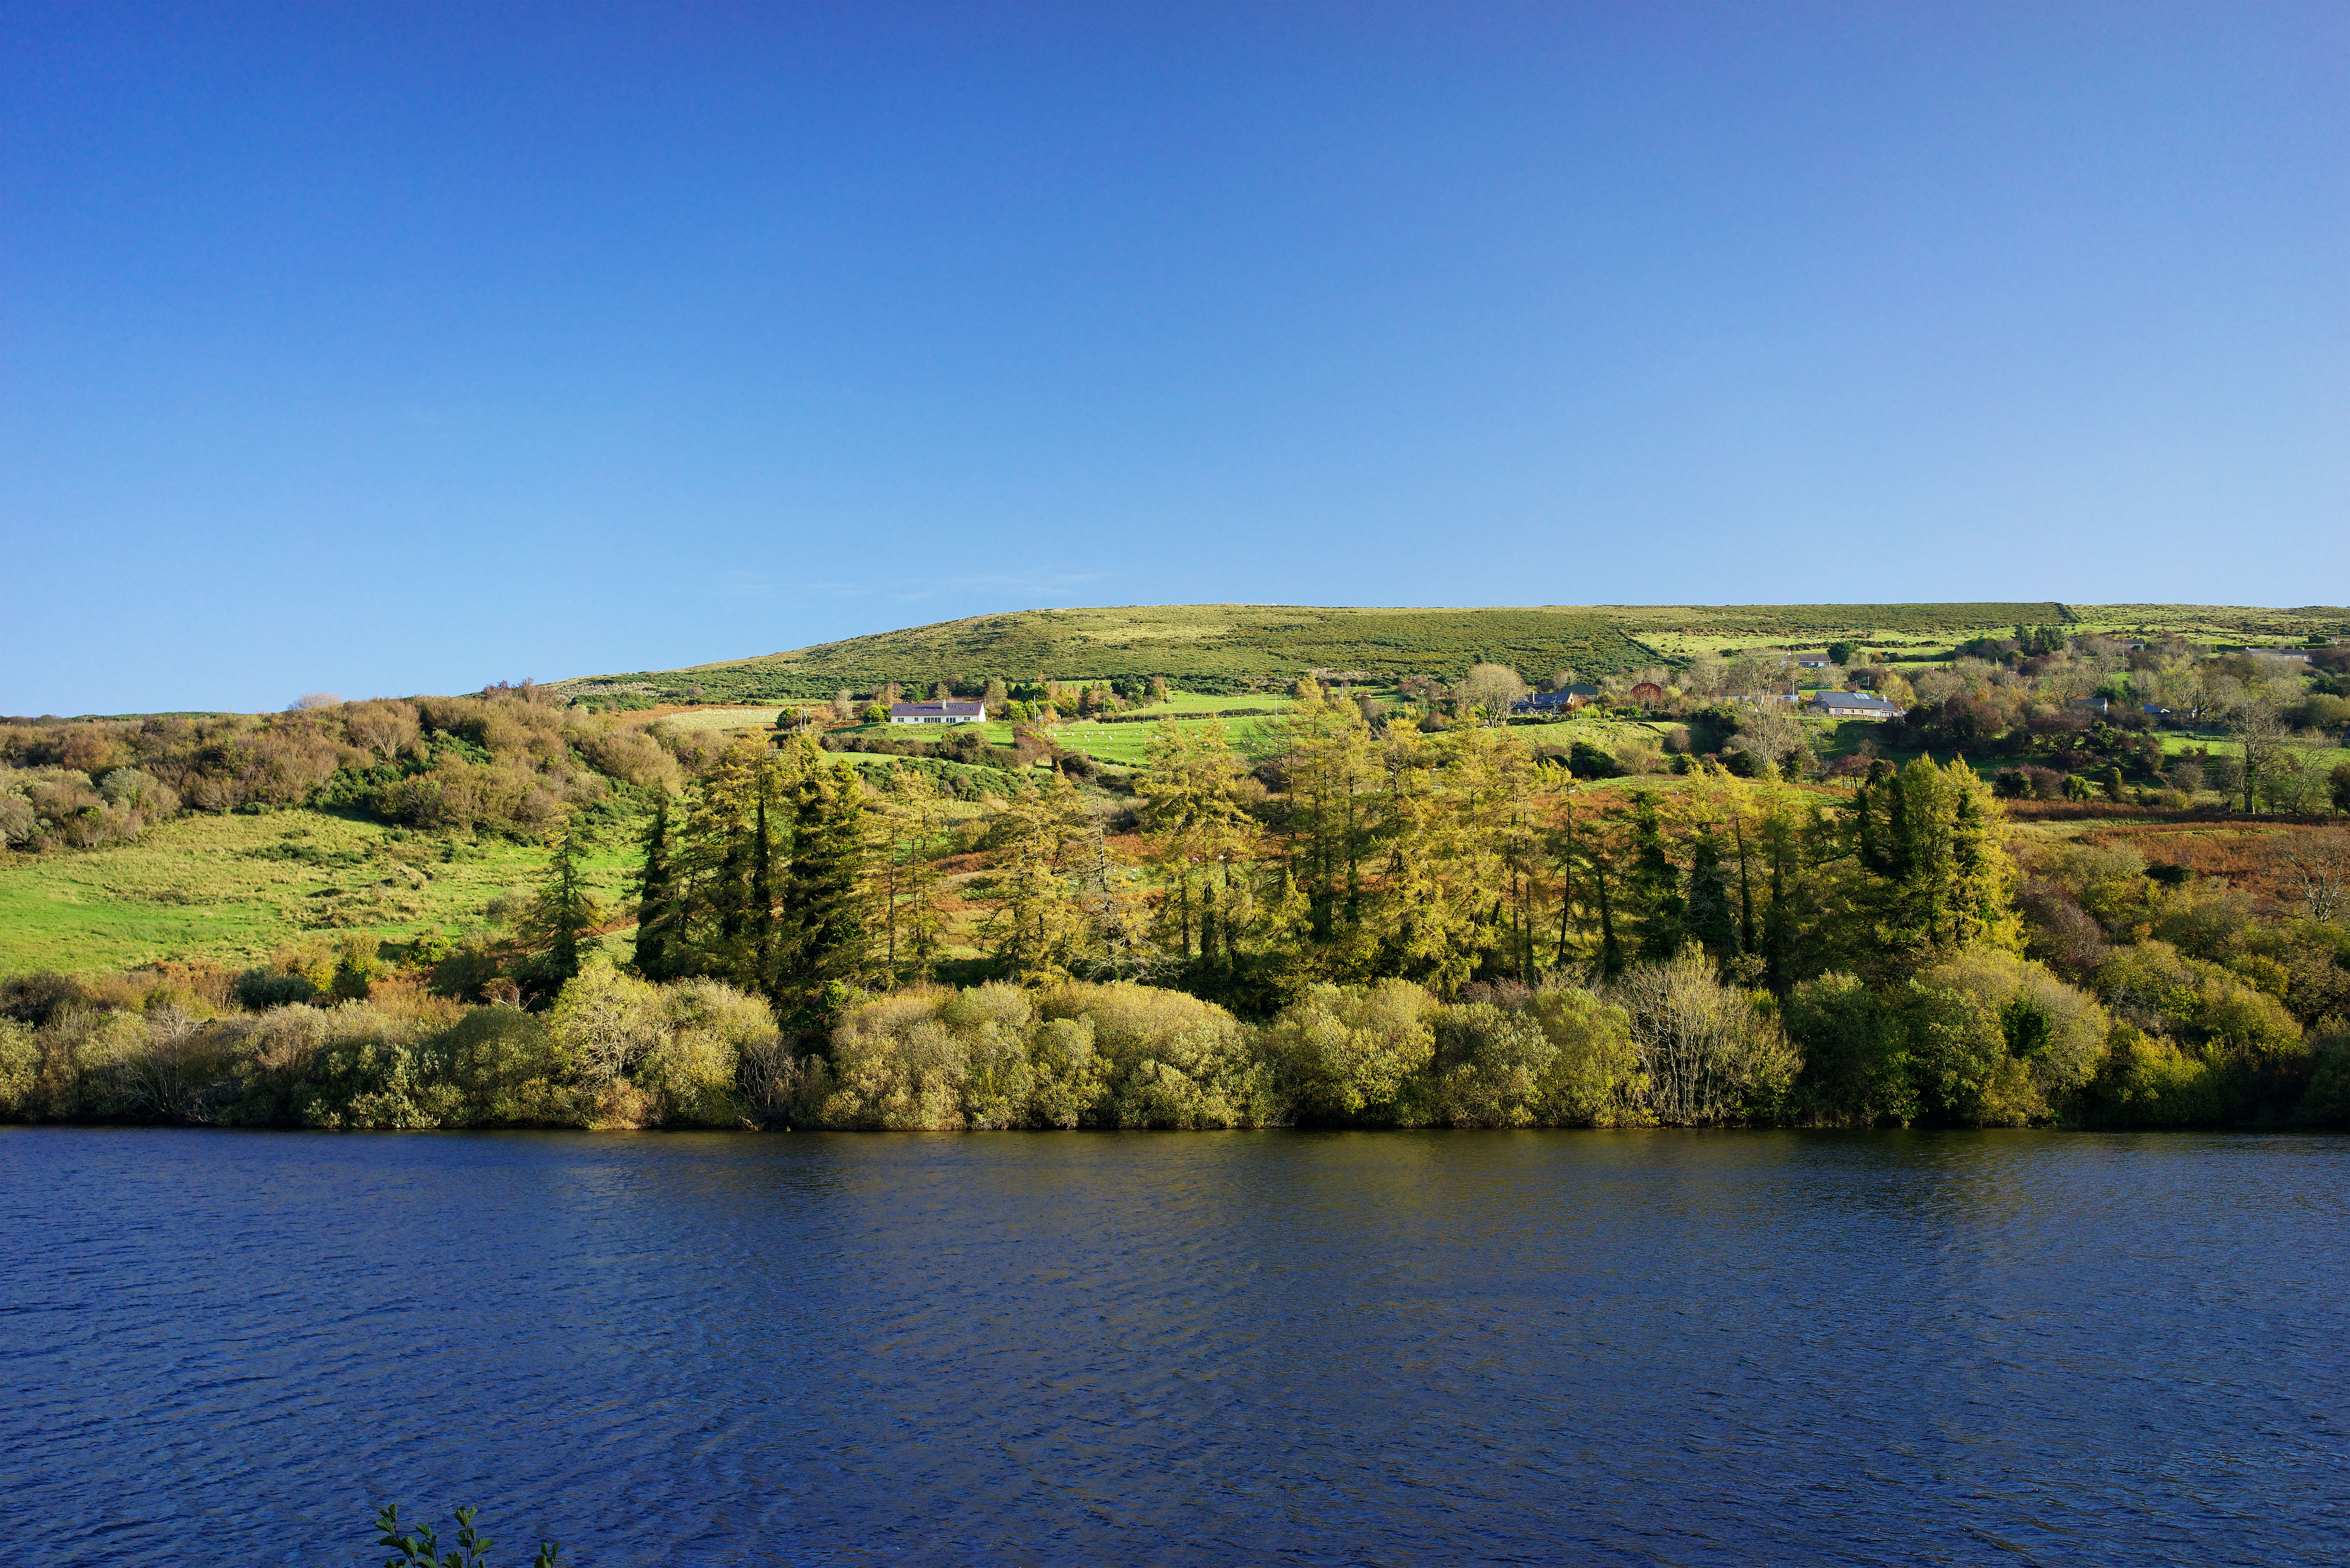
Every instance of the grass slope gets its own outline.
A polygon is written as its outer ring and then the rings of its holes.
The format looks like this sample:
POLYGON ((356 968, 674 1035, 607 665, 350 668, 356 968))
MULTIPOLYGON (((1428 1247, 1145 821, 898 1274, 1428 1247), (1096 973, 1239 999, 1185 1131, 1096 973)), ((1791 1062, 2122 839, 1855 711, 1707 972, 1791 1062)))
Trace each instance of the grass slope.
MULTIPOLYGON (((474 842, 416 834, 305 809, 259 815, 191 815, 151 827, 137 843, 101 849, 0 857, 0 975, 44 968, 74 971, 128 966, 159 959, 252 960, 304 939, 359 929, 397 940, 436 928, 453 935, 483 926, 490 899, 536 885, 546 862, 545 849, 491 838, 474 842)), ((618 901, 639 858, 633 846, 617 842, 598 846, 588 858, 590 881, 608 906, 618 901)))
POLYGON ((1162 675, 1191 691, 1230 692, 1288 681, 1310 669, 1360 670, 1386 680, 1408 674, 1456 677, 1480 659, 1512 664, 1533 676, 1568 667, 1587 677, 1627 670, 1702 647, 1743 641, 1814 646, 1842 635, 1909 640, 2027 624, 2062 624, 2098 629, 2183 630, 2262 639, 2350 630, 2350 609, 2317 607, 2296 610, 2190 606, 2074 606, 2048 602, 1683 607, 1608 606, 1471 608, 1391 608, 1211 605, 1037 609, 968 618, 687 669, 584 678, 559 683, 573 693, 611 691, 741 702, 824 698, 841 687, 867 692, 889 680, 915 684, 1001 677, 1011 680, 1162 675))

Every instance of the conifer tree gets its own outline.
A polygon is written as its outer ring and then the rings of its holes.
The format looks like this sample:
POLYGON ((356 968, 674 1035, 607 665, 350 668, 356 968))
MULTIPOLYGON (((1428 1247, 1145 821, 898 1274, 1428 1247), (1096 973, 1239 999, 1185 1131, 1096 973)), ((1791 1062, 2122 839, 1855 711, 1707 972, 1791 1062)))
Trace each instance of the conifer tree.
POLYGON ((947 829, 937 786, 928 775, 907 767, 893 770, 888 788, 871 816, 874 844, 868 857, 876 957, 889 976, 907 972, 917 981, 927 980, 943 948, 942 879, 933 859, 947 829))
POLYGON ((1731 910, 1728 876, 1723 867, 1718 839, 1711 823, 1700 828, 1694 840, 1687 881, 1685 930, 1718 960, 1728 960, 1739 951, 1738 930, 1731 910))
POLYGON ((521 923, 521 936, 541 952, 536 970, 557 987, 579 972, 584 940, 602 924, 606 915, 586 884, 579 862, 579 845, 573 826, 567 818, 557 826, 541 888, 521 923))
POLYGON ((1798 867, 1798 846, 1794 824, 1786 810, 1773 810, 1764 820, 1761 832, 1762 848, 1769 867, 1768 898, 1762 922, 1760 953, 1764 964, 1764 983, 1775 994, 1783 995, 1794 982, 1794 971, 1797 937, 1794 878, 1798 867))
POLYGON ((1083 810, 1066 778, 1055 773, 1050 786, 1018 800, 1006 816, 1006 846, 994 879, 1001 901, 983 929, 995 960, 1012 978, 1024 984, 1040 984, 1065 979, 1090 954, 1092 934, 1077 889, 1066 874, 1067 845, 1079 833, 1083 810))
POLYGON ((1233 793, 1245 769, 1232 750, 1221 722, 1192 725, 1159 724, 1147 744, 1147 767, 1136 780, 1153 867, 1163 892, 1159 908, 1159 930, 1184 961, 1206 950, 1207 915, 1220 872, 1228 890, 1241 863, 1254 855, 1256 828, 1233 793))
POLYGON ((638 971, 647 980, 660 981, 674 978, 671 963, 671 945, 675 939, 678 910, 675 872, 670 858, 669 800, 665 794, 657 798, 653 821, 645 836, 645 857, 639 882, 639 922, 634 958, 638 971))
POLYGON ((671 827, 670 856, 675 891, 675 910, 664 957, 671 976, 696 973, 719 975, 741 985, 751 986, 754 940, 750 877, 753 806, 772 754, 762 742, 742 742, 729 748, 716 767, 694 789, 682 832, 671 827))
POLYGON ((1640 956, 1653 961, 1668 961, 1679 952, 1686 936, 1686 910, 1679 873, 1664 834, 1654 791, 1641 790, 1635 796, 1632 822, 1632 863, 1625 877, 1626 890, 1637 904, 1640 926, 1640 956))
POLYGON ((1609 887, 1610 865, 1605 853, 1595 853, 1592 858, 1600 934, 1599 969, 1602 974, 1611 978, 1622 972, 1626 965, 1624 950, 1616 929, 1609 887))
POLYGON ((782 902, 776 976, 771 995, 779 1012, 822 1005, 832 987, 858 985, 867 975, 866 918, 860 902, 864 885, 864 832, 859 783, 848 768, 821 763, 805 768, 793 785, 793 856, 782 902))
POLYGON ((2013 919, 2006 907, 2017 873, 2000 839, 2000 812, 1981 778, 1960 759, 1942 767, 1923 755, 1897 772, 1888 770, 1857 793, 1852 807, 1859 862, 1871 877, 1866 894, 1877 942, 1887 951, 1909 952, 1962 945, 1980 940, 2006 940, 2013 919))
POLYGON ((772 768, 763 768, 755 798, 752 831, 746 920, 750 964, 744 976, 751 989, 773 995, 777 928, 777 910, 773 863, 774 850, 767 807, 772 785, 772 768))

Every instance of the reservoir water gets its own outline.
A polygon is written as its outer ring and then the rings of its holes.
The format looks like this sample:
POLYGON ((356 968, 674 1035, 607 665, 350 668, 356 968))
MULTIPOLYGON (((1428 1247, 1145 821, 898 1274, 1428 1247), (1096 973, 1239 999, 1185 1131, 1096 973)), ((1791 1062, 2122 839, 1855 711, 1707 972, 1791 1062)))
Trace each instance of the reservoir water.
POLYGON ((1843 1136, 1658 1133, 863 1136, 317 1135, 0 1128, 0 1519, 16 1563, 341 1564, 365 1560, 373 1505, 480 1503, 501 1564, 526 1563, 538 1532, 561 1538, 566 1563, 2289 1563, 2350 1560, 2350 1138, 1992 1133, 1843 1136))

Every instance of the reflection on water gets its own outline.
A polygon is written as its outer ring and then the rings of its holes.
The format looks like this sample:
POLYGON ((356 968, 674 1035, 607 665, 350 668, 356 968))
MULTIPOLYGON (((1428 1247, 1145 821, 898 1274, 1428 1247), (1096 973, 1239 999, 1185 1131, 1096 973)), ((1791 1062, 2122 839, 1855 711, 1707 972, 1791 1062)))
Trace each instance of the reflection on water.
POLYGON ((0 1131, 0 1523, 41 1563, 352 1562, 375 1502, 479 1501, 511 1561, 544 1529, 583 1563, 2316 1562, 2342 1559, 2350 1139, 1989 1134, 1840 1137, 1608 1133, 631 1137, 570 1135, 314 1136, 17 1128, 0 1131))

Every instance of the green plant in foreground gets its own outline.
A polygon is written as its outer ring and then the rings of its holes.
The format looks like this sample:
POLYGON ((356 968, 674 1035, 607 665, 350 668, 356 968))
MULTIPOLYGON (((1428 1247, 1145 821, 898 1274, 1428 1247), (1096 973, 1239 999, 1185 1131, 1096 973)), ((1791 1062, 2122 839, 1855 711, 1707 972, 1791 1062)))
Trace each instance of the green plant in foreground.
MULTIPOLYGON (((374 1525, 380 1533, 377 1544, 394 1553, 385 1560, 384 1568, 485 1568, 487 1552, 494 1542, 476 1530, 474 1522, 479 1509, 470 1506, 455 1508, 452 1516, 458 1528, 454 1548, 442 1555, 435 1530, 429 1524, 404 1534, 400 1526, 397 1504, 387 1504, 379 1511, 374 1525)), ((556 1568, 560 1543, 541 1542, 532 1568, 556 1568)))

